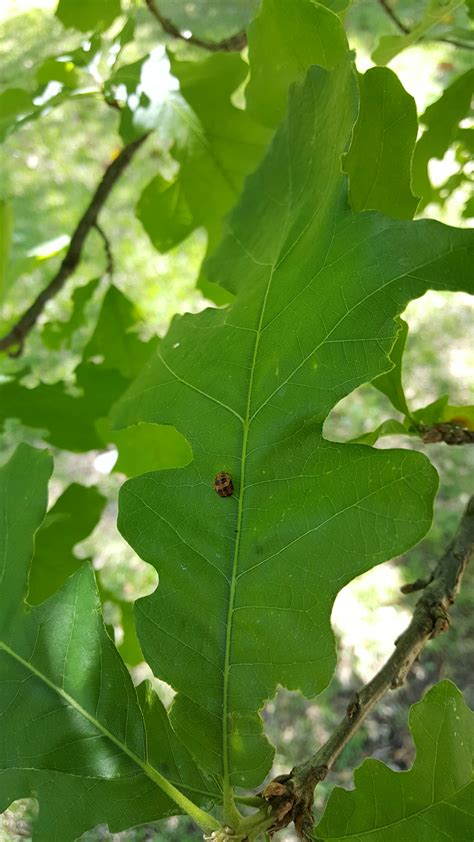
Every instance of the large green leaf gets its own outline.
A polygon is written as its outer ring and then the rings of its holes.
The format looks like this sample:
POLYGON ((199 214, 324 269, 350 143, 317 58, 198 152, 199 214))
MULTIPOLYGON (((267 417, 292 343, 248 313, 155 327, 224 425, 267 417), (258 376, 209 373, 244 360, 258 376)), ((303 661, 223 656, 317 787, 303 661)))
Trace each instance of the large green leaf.
POLYGON ((396 221, 373 212, 351 213, 339 158, 348 148, 357 111, 357 84, 348 61, 330 73, 317 68, 292 93, 289 112, 260 168, 248 181, 241 200, 229 220, 227 237, 208 265, 209 276, 238 296, 230 308, 176 318, 160 349, 117 406, 116 421, 124 426, 141 422, 172 424, 191 442, 194 459, 188 468, 148 474, 128 481, 122 489, 119 520, 121 531, 141 557, 158 569, 161 583, 154 593, 136 603, 137 628, 144 654, 155 673, 178 691, 171 713, 174 728, 202 763, 236 785, 258 785, 271 763, 271 749, 264 739, 258 710, 279 684, 312 696, 328 682, 336 659, 329 619, 334 596, 347 581, 419 540, 429 526, 437 476, 425 458, 416 452, 375 450, 362 446, 332 443, 322 438, 322 425, 331 408, 348 392, 391 368, 388 356, 399 330, 395 319, 410 299, 422 295, 428 286, 467 290, 470 284, 473 234, 428 221, 396 221), (214 475, 223 469, 233 477, 235 496, 220 498, 213 490, 214 475))
POLYGON ((410 724, 417 751, 415 762, 409 772, 395 772, 377 759, 367 759, 354 773, 355 790, 350 792, 337 787, 332 791, 323 819, 317 828, 315 837, 321 842, 362 842, 430 842, 471 842, 474 837, 474 783, 472 771, 474 755, 474 715, 466 704, 460 691, 449 681, 443 681, 431 689, 424 700, 411 707, 410 724))
POLYGON ((420 120, 426 127, 415 148, 413 163, 413 182, 414 190, 422 197, 424 206, 433 199, 435 192, 429 180, 428 167, 429 161, 433 158, 442 159, 457 137, 459 122, 469 114, 474 88, 474 69, 470 69, 455 80, 443 93, 441 97, 427 108, 420 120))
POLYGON ((33 536, 45 513, 51 460, 47 453, 21 445, 5 468, 0 469, 0 550, 0 813, 16 798, 35 796, 41 806, 34 837, 37 842, 72 842, 97 823, 108 823, 112 832, 178 812, 179 808, 161 790, 175 791, 162 777, 159 768, 198 802, 210 797, 208 784, 172 733, 164 708, 149 689, 141 688, 138 698, 129 675, 103 625, 94 576, 87 564, 68 580, 60 592, 36 608, 28 609, 23 600, 27 588, 29 563, 33 550, 33 536))
POLYGON ((290 4, 285 0, 264 0, 260 13, 249 27, 248 35, 251 76, 245 91, 248 111, 262 123, 272 128, 277 126, 285 112, 289 85, 304 76, 309 66, 316 64, 330 69, 343 58, 348 48, 344 30, 338 17, 324 5, 308 0, 303 0, 290 4))
POLYGON ((86 538, 97 525, 106 501, 95 487, 85 487, 73 482, 62 494, 48 513, 36 537, 34 555, 30 571, 28 591, 28 603, 33 604, 40 603, 61 587, 69 576, 78 570, 84 562, 75 556, 73 550, 75 545, 86 538))
POLYGON ((418 128, 415 103, 412 97, 407 93, 394 73, 388 69, 374 67, 359 77, 360 101, 360 110, 351 146, 345 160, 345 169, 349 177, 351 206, 355 210, 377 210, 398 218, 413 218, 418 202, 411 190, 411 165, 418 128))

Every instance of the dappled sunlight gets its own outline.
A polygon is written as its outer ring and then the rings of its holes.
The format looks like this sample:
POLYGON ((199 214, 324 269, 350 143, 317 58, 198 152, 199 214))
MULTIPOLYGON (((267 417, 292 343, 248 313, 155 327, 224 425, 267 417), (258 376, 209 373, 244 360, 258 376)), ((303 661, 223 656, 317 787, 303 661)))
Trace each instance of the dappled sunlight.
POLYGON ((399 606, 400 596, 400 589, 404 582, 400 568, 388 562, 369 571, 356 579, 341 590, 336 598, 331 617, 334 630, 338 638, 338 676, 343 687, 353 687, 361 681, 365 683, 373 676, 392 653, 395 640, 408 624, 410 617, 410 611, 399 606))

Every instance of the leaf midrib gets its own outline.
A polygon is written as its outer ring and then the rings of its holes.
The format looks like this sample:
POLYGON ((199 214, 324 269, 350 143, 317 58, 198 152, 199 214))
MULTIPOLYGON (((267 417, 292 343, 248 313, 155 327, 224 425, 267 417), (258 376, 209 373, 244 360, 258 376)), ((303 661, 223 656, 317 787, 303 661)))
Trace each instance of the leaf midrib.
POLYGON ((232 641, 232 630, 236 588, 238 577, 238 568, 241 538, 244 500, 245 492, 245 476, 249 429, 252 421, 251 412, 251 406, 254 378, 263 323, 269 293, 275 269, 275 265, 270 265, 269 277, 263 300, 256 334, 253 357, 251 365, 247 398, 246 414, 243 424, 243 432, 241 458, 240 489, 237 518, 237 530, 233 561, 226 629, 226 638, 223 677, 223 762, 224 794, 229 786, 229 756, 228 733, 228 697, 229 687, 230 657, 232 641))
MULTIPOLYGON (((187 804, 188 800, 180 791, 178 787, 219 800, 220 796, 209 793, 166 778, 153 766, 141 758, 125 744, 63 689, 57 685, 39 670, 17 653, 10 646, 0 639, 0 650, 4 651, 58 695, 77 712, 113 743, 125 754, 157 785, 174 801, 180 805, 187 812, 186 806, 196 806, 187 804)), ((105 781, 113 781, 115 778, 98 778, 105 781)))

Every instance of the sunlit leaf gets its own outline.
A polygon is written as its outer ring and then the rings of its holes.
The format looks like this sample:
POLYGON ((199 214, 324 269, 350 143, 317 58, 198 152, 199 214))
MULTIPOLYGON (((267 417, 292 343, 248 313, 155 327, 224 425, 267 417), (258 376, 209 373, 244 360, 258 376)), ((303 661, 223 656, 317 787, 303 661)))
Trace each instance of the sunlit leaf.
POLYGON ((62 60, 59 58, 47 58, 36 71, 36 78, 39 86, 44 86, 52 81, 56 81, 67 87, 72 88, 76 87, 79 78, 73 62, 66 58, 62 60))
POLYGON ((171 128, 172 155, 180 167, 173 181, 166 181, 158 174, 145 189, 137 205, 137 214, 154 245, 161 251, 165 251, 177 244, 196 227, 205 226, 212 240, 216 242, 221 233, 223 218, 237 200, 244 178, 257 165, 270 134, 243 111, 232 105, 231 95, 245 79, 248 67, 238 54, 215 54, 200 62, 179 60, 171 55, 171 71, 180 82, 180 95, 171 95, 166 106, 168 123, 167 128, 171 128), (214 94, 209 97, 210 88, 214 94))
POLYGON ((79 0, 59 0, 58 6, 56 10, 56 15, 65 27, 71 27, 79 30, 83 32, 88 32, 92 30, 102 30, 108 28, 115 19, 121 12, 121 0, 79 0))
POLYGON ((126 429, 110 432, 107 437, 107 441, 113 442, 117 448, 119 455, 113 470, 125 473, 129 478, 152 470, 158 470, 170 468, 183 467, 191 461, 192 453, 188 443, 182 435, 172 427, 153 424, 140 424, 126 429))
POLYGON ((355 790, 349 791, 337 787, 332 792, 323 818, 317 828, 314 838, 321 842, 360 842, 361 838, 369 842, 442 842, 472 842, 474 830, 474 784, 472 776, 472 767, 474 752, 474 717, 459 690, 450 681, 444 681, 432 687, 423 700, 411 708, 409 722, 416 748, 416 758, 409 772, 396 772, 377 759, 367 759, 354 773, 355 790))
POLYGON ((312 696, 328 682, 334 667, 334 641, 328 620, 336 593, 350 579, 420 540, 430 523, 436 476, 426 459, 417 452, 372 450, 366 446, 330 443, 322 437, 322 425, 331 408, 353 389, 390 369, 389 355, 399 330, 395 317, 428 288, 467 289, 472 286, 473 233, 426 221, 397 221, 374 212, 352 213, 347 202, 347 186, 339 161, 349 145, 357 112, 357 84, 348 61, 330 73, 315 68, 293 93, 288 114, 259 170, 248 179, 241 200, 228 221, 226 238, 207 266, 210 279, 237 295, 233 306, 175 319, 159 350, 119 403, 115 420, 124 426, 141 422, 172 424, 190 441, 194 461, 186 468, 148 474, 128 481, 122 489, 119 522, 121 531, 137 553, 159 571, 159 588, 136 605, 137 629, 143 651, 155 674, 178 690, 171 714, 174 729, 202 764, 239 787, 258 785, 270 766, 272 751, 264 737, 258 711, 280 684, 312 696), (233 479, 234 495, 221 499, 212 487, 217 471, 227 471, 233 479))
POLYGON ((14 130, 18 121, 35 109, 32 100, 32 96, 27 90, 16 88, 4 90, 0 95, 0 142, 3 142, 10 132, 14 130))

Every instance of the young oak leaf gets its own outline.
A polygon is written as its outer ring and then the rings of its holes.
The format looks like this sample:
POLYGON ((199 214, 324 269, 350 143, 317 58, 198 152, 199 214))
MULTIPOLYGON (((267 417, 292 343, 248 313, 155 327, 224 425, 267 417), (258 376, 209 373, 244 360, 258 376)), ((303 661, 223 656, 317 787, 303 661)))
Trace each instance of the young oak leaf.
POLYGON ((472 764, 474 753, 474 717, 459 690, 449 681, 443 681, 433 687, 423 700, 411 707, 409 720, 417 750, 416 760, 408 772, 396 772, 377 759, 367 759, 354 773, 355 790, 349 791, 337 787, 332 792, 322 819, 316 830, 315 838, 320 842, 359 842, 362 838, 367 842, 429 842, 440 839, 450 842, 472 842, 474 835, 474 783, 472 775, 472 764))
POLYGON ((22 444, 7 464, 0 469, 0 701, 0 813, 15 799, 33 796, 39 800, 39 818, 34 831, 34 842, 71 842, 96 825, 107 822, 112 832, 177 813, 181 808, 168 796, 185 798, 174 787, 185 790, 194 801, 213 800, 207 782, 171 730, 166 712, 149 688, 136 693, 127 670, 105 630, 92 568, 85 563, 54 596, 33 609, 24 602, 35 530, 40 526, 46 510, 47 484, 53 462, 47 453, 22 444), (152 730, 152 738, 147 746, 147 730, 152 730), (165 779, 158 767, 170 777, 165 779))
POLYGON ((209 277, 237 295, 231 307, 176 318, 159 350, 118 404, 115 419, 119 425, 147 422, 174 425, 193 446, 193 463, 182 469, 145 474, 126 483, 121 492, 119 527, 139 555, 158 569, 160 581, 156 591, 136 604, 137 629, 142 649, 153 671, 178 691, 171 712, 173 728, 200 762, 229 785, 258 786, 271 764, 272 750, 264 736, 258 711, 280 684, 313 696, 328 683, 335 665, 335 649, 329 614, 337 592, 354 577, 411 546, 423 536, 430 523, 437 477, 427 459, 416 451, 377 450, 361 445, 325 441, 321 428, 330 410, 342 397, 390 368, 389 354, 399 329, 395 317, 428 288, 469 289, 473 234, 428 221, 391 220, 376 212, 353 213, 348 206, 346 178, 341 171, 341 156, 348 148, 357 111, 357 85, 351 65, 345 61, 331 72, 314 67, 290 95, 289 110, 261 166, 247 182, 241 200, 228 221, 226 238, 208 265, 209 277), (214 476, 223 470, 232 476, 235 495, 221 499, 213 489, 214 476))

